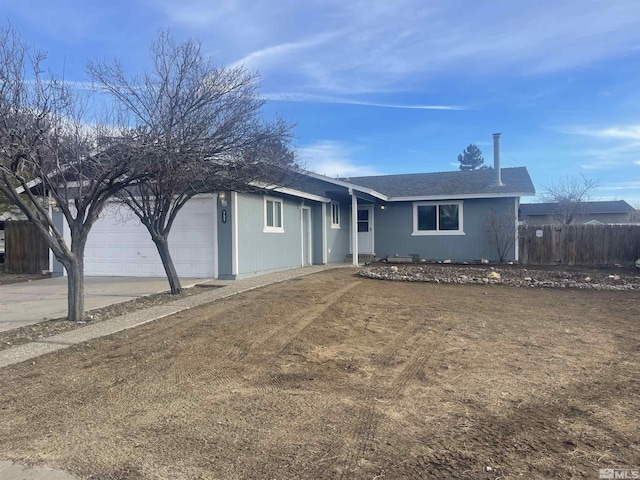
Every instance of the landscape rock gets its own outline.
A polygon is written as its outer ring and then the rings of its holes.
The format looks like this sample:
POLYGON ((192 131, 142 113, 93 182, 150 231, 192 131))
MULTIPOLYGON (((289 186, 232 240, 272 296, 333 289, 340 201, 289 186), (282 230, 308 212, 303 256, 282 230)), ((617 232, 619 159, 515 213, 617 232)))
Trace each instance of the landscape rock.
POLYGON ((501 284, 520 287, 539 288, 561 288, 599 290, 640 290, 640 277, 635 269, 617 270, 614 275, 610 269, 586 269, 580 270, 574 267, 566 271, 559 267, 520 268, 512 266, 494 264, 493 268, 483 265, 447 264, 428 262, 427 263, 392 266, 382 263, 375 263, 367 266, 358 273, 365 277, 386 280, 421 282, 489 285, 501 284))

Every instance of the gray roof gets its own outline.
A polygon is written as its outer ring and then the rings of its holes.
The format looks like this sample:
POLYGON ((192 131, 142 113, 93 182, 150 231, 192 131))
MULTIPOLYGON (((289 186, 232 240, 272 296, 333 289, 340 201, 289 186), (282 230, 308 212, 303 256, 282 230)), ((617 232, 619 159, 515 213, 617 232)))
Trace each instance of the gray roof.
POLYGON ((513 168, 503 168, 501 173, 504 186, 494 186, 494 170, 490 168, 482 170, 408 174, 356 177, 352 177, 344 180, 351 183, 372 189, 389 197, 392 201, 394 197, 449 197, 453 199, 457 197, 470 196, 490 197, 494 195, 504 196, 508 195, 519 196, 535 194, 535 190, 529 175, 525 167, 517 167, 513 168))
MULTIPOLYGON (((580 202, 580 214, 599 214, 622 213, 632 212, 636 210, 624 200, 606 201, 580 202)), ((520 209, 521 215, 533 216, 534 215, 550 215, 560 213, 559 204, 552 202, 543 203, 521 204, 520 209)))

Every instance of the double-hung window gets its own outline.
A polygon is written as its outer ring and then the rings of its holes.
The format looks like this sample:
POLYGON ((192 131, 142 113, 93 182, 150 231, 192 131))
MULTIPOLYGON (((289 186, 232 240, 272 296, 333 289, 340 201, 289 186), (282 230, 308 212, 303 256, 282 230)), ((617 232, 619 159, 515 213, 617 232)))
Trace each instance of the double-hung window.
POLYGON ((340 227, 340 204, 337 202, 331 202, 331 228, 335 229, 339 229, 340 227))
POLYGON ((413 205, 413 235, 464 235, 463 224, 463 201, 449 201, 447 202, 415 202, 413 205))
POLYGON ((264 197, 264 232, 277 233, 284 233, 283 220, 283 201, 280 199, 272 197, 264 197))

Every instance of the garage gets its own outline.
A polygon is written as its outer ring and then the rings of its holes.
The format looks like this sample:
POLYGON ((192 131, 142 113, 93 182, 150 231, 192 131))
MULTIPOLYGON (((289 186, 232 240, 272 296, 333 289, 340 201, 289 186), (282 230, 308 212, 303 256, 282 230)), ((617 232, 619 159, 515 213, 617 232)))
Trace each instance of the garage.
MULTIPOLYGON (((91 229, 86 246, 84 271, 86 276, 123 276, 150 277, 165 276, 164 269, 155 245, 147 230, 126 206, 119 202, 111 202, 91 229)), ((216 245, 215 238, 215 200, 212 196, 191 199, 179 213, 174 223, 169 236, 169 246, 178 275, 185 278, 209 278, 215 276, 216 245)))

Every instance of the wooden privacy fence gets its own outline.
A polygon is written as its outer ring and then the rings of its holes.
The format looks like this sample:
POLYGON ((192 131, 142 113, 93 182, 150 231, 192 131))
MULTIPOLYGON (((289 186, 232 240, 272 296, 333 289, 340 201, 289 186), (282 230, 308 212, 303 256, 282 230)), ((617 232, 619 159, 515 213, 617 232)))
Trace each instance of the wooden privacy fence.
POLYGON ((520 263, 534 265, 578 265, 591 266, 620 264, 621 265, 633 264, 640 256, 640 225, 545 225, 539 226, 519 225, 519 241, 520 263))
POLYGON ((49 270, 49 251, 48 247, 39 231, 28 221, 5 221, 4 225, 5 229, 5 272, 10 273, 39 274, 44 270, 49 270))

